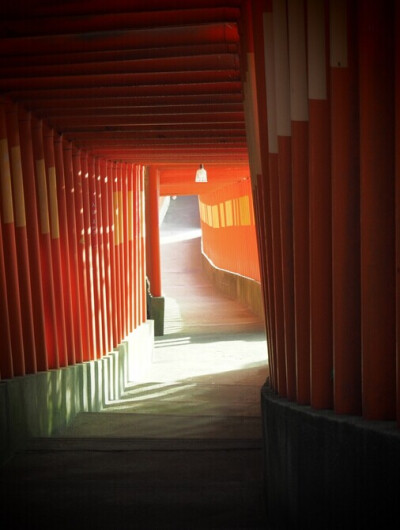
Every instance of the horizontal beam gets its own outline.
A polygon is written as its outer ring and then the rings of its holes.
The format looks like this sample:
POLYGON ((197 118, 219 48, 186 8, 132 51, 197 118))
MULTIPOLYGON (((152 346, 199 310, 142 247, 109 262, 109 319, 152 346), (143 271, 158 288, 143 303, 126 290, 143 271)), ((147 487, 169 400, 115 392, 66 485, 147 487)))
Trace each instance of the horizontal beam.
POLYGON ((53 109, 51 108, 40 111, 40 115, 44 118, 85 117, 103 116, 104 117, 116 117, 133 115, 140 116, 174 115, 197 114, 203 113, 206 114, 220 114, 242 112, 243 108, 242 103, 237 103, 229 104, 220 103, 216 104, 182 105, 147 106, 137 107, 134 105, 126 107, 116 108, 84 108, 57 108, 53 109))
POLYGON ((188 71, 227 70, 239 70, 239 55, 230 53, 212 54, 193 56, 174 56, 158 58, 148 58, 129 60, 120 60, 74 63, 64 63, 60 72, 60 64, 44 65, 37 65, 31 60, 30 65, 17 66, 13 64, 6 67, 0 67, 0 75, 5 78, 45 78, 73 76, 103 75, 110 74, 118 75, 126 74, 180 72, 188 71))
POLYGON ((210 94, 169 95, 149 96, 127 97, 90 98, 52 99, 32 99, 29 106, 32 111, 40 112, 46 110, 55 114, 59 111, 63 111, 67 112, 74 111, 80 112, 85 110, 108 109, 124 109, 132 107, 136 109, 147 108, 156 106, 161 107, 176 106, 177 108, 184 107, 191 105, 216 105, 220 104, 227 105, 238 103, 242 104, 243 100, 242 94, 238 93, 208 93, 210 94))
POLYGON ((28 94, 35 90, 56 89, 89 88, 102 87, 116 87, 140 85, 157 85, 180 84, 239 81, 240 77, 239 70, 231 69, 225 70, 215 70, 171 72, 149 72, 141 73, 97 74, 74 76, 36 77, 0 78, 0 90, 7 91, 29 90, 28 94))
MULTIPOLYGON (((15 37, 84 33, 91 31, 111 31, 154 27, 173 26, 192 24, 203 24, 221 22, 236 22, 240 16, 240 10, 233 7, 226 7, 187 9, 155 11, 142 11, 114 12, 114 2, 112 6, 113 14, 86 14, 78 17, 65 15, 64 11, 57 16, 48 16, 36 17, 34 25, 31 18, 8 19, 4 17, 0 20, 0 37, 15 37)), ((131 4, 130 9, 135 6, 136 2, 131 4)))
POLYGON ((213 24, 193 25, 144 29, 125 30, 110 32, 105 31, 89 32, 70 35, 54 35, 14 38, 3 38, 0 50, 0 55, 7 56, 19 55, 32 56, 36 54, 48 54, 50 50, 54 53, 62 53, 86 51, 98 51, 114 49, 122 50, 126 49, 162 47, 188 45, 196 45, 204 43, 213 43, 228 42, 235 43, 239 41, 239 37, 237 25, 233 23, 215 23, 213 24))
POLYGON ((242 93, 242 86, 240 80, 236 80, 212 81, 199 83, 191 82, 187 83, 153 84, 148 84, 128 86, 101 86, 97 85, 88 87, 48 89, 48 88, 37 89, 33 91, 28 88, 24 89, 9 88, 8 96, 19 101, 23 101, 29 106, 36 98, 41 99, 78 98, 121 97, 172 95, 180 94, 185 95, 219 93, 242 93))

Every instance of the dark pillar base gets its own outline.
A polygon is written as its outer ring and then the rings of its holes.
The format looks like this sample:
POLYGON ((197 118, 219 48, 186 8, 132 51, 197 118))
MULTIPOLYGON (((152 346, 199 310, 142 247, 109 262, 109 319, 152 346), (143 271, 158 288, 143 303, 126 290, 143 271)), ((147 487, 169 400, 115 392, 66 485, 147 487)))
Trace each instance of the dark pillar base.
POLYGON ((150 299, 150 317, 154 322, 154 336, 164 336, 164 321, 165 301, 165 297, 153 297, 153 295, 150 299))
POLYGON ((394 422, 368 422, 357 417, 336 415, 331 411, 317 411, 305 406, 300 406, 278 397, 265 385, 261 393, 264 441, 265 467, 265 494, 267 515, 272 529, 319 529, 367 528, 372 527, 390 529, 400 528, 400 505, 398 498, 400 483, 400 432, 394 422))

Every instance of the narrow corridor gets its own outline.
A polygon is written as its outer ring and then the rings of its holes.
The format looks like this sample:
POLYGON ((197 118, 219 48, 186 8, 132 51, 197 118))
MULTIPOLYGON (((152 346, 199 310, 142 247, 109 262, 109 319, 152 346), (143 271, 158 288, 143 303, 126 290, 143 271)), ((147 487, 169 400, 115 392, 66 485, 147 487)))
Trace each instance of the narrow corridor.
POLYGON ((51 438, 32 440, 26 451, 19 453, 1 473, 3 511, 7 514, 7 528, 69 528, 84 527, 133 529, 180 528, 263 528, 261 425, 259 410, 259 390, 266 377, 266 352, 262 323, 237 303, 218 294, 201 274, 200 238, 183 239, 195 229, 187 227, 176 233, 176 227, 196 204, 191 197, 173 201, 162 231, 165 294, 167 298, 165 336, 156 338, 152 369, 142 381, 130 383, 121 399, 111 403, 100 413, 80 413, 67 430, 51 438))

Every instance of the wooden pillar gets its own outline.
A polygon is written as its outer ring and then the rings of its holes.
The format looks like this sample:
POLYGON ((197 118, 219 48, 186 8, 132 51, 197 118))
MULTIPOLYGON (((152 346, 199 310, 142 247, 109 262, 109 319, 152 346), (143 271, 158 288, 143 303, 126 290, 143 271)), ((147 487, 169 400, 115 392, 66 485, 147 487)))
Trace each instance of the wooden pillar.
POLYGON ((103 312, 101 294, 101 273, 99 247, 99 234, 98 211, 98 205, 96 183, 96 167, 94 158, 91 155, 88 159, 88 196, 89 210, 90 242, 92 257, 92 283, 93 295, 92 295, 94 314, 93 315, 93 322, 95 331, 96 349, 96 357, 100 358, 106 353, 104 349, 103 334, 103 312))
POLYGON ((116 233, 117 227, 115 222, 113 189, 114 189, 116 177, 116 162, 110 162, 110 179, 107 186, 108 198, 109 231, 110 251, 111 290, 112 296, 113 318, 113 332, 114 348, 119 344, 121 338, 120 329, 120 309, 118 301, 118 263, 116 258, 115 243, 116 233))
POLYGON ((91 351, 91 359, 96 359, 100 357, 97 341, 97 331, 95 309, 95 290, 93 264, 93 253, 91 235, 90 202, 89 187, 89 180, 88 157, 87 152, 81 151, 81 180, 82 190, 83 212, 83 219, 84 227, 83 232, 84 236, 85 256, 87 291, 88 317, 89 334, 91 351))
POLYGON ((331 94, 332 206, 333 327, 334 385, 334 408, 337 413, 346 414, 361 414, 361 342, 360 271, 360 219, 359 166, 359 131, 358 86, 356 48, 356 13, 355 4, 349 0, 330 3, 330 72, 331 94))
POLYGON ((3 237, 3 244, 4 254, 6 257, 5 264, 7 291, 8 308, 10 320, 10 330, 11 334, 13 367, 14 375, 25 375, 25 370, 24 348, 23 339, 21 310, 17 255, 15 235, 14 211, 12 194, 11 173, 10 163, 8 149, 8 139, 6 125, 5 110, 3 106, 0 106, 0 185, 1 213, 3 237))
POLYGON ((264 288, 266 308, 266 323, 270 380, 273 388, 278 389, 277 350, 274 269, 273 252, 269 166, 268 143, 268 120, 266 98, 265 60, 263 17, 264 3, 246 1, 244 5, 243 16, 244 20, 245 48, 246 53, 243 58, 245 66, 243 90, 244 88, 245 108, 246 134, 249 151, 249 157, 252 185, 257 190, 258 202, 262 227, 258 232, 258 236, 262 238, 259 243, 263 249, 265 260, 263 264, 266 281, 264 288))
POLYGON ((276 348, 277 390, 281 397, 287 396, 285 339, 282 270, 281 238, 280 221, 279 181, 278 166, 278 142, 276 116, 277 112, 276 98, 274 44, 272 5, 269 5, 269 9, 263 12, 264 53, 265 65, 266 97, 268 132, 268 147, 269 191, 272 237, 272 254, 273 264, 275 323, 276 348))
POLYGON ((56 134, 54 140, 54 149, 55 167, 57 186, 56 185, 60 239, 59 240, 61 261, 61 277, 63 293, 67 353, 68 365, 76 364, 75 343, 74 320, 73 306, 72 299, 78 295, 73 292, 76 288, 71 275, 70 266, 70 253, 68 235, 68 223, 66 197, 66 189, 63 154, 63 146, 62 137, 56 134))
POLYGON ((396 2, 396 24, 395 28, 396 42, 395 72, 396 78, 395 92, 396 96, 396 125, 395 129, 396 177, 396 355, 397 377, 397 423, 400 427, 400 99, 399 95, 400 91, 400 4, 396 2))
POLYGON ((328 97, 327 66, 327 45, 325 31, 326 19, 325 4, 319 0, 308 0, 307 5, 309 122, 309 220, 310 238, 309 242, 310 262, 310 319, 311 405, 318 409, 329 409, 333 407, 333 370, 332 347, 332 270, 331 205, 330 110, 328 97))
POLYGON ((156 167, 151 166, 148 171, 147 183, 146 212, 146 269, 150 284, 150 290, 152 295, 156 297, 160 297, 162 292, 161 287, 161 271, 160 248, 159 221, 159 171, 156 167))
POLYGON ((131 333, 135 327, 135 319, 134 315, 135 311, 135 246, 134 242, 135 240, 134 236, 135 232, 134 227, 134 216, 135 200, 134 193, 135 185, 136 165, 131 164, 128 174, 127 193, 127 239, 129 258, 129 267, 128 276, 129 280, 128 289, 128 294, 130 310, 129 314, 130 318, 129 324, 130 324, 129 329, 131 333))
POLYGON ((85 239, 85 230, 82 181, 81 156, 80 150, 72 148, 72 155, 73 176, 74 188, 74 195, 75 217, 77 244, 77 254, 79 285, 81 328, 82 338, 82 353, 83 361, 88 361, 93 359, 93 344, 91 340, 89 322, 89 308, 87 287, 88 285, 87 274, 88 276, 87 268, 88 266, 87 261, 85 239))
POLYGON ((14 203, 15 229, 15 235, 17 252, 19 285, 21 300, 23 303, 23 310, 21 311, 25 366, 26 373, 36 373, 37 369, 33 311, 31 277, 30 278, 29 255, 26 222, 25 195, 23 183, 23 179, 18 121, 18 110, 17 105, 9 103, 6 108, 6 115, 11 163, 11 171, 13 198, 14 203))
POLYGON ((106 251, 105 238, 105 227, 103 211, 102 194, 102 179, 104 178, 106 166, 105 161, 95 157, 95 177, 94 182, 96 197, 96 214, 97 236, 98 257, 99 265, 98 279, 99 289, 99 298, 101 309, 102 342, 103 346, 103 353, 106 354, 110 352, 111 348, 111 344, 109 330, 110 324, 108 309, 107 286, 107 275, 105 263, 105 255, 106 251))
POLYGON ((33 151, 35 161, 38 216, 39 222, 39 236, 43 285, 46 338, 49 368, 59 368, 60 364, 59 359, 59 349, 57 333, 57 315, 54 288, 53 267, 52 263, 50 225, 48 191, 44 156, 42 120, 32 119, 32 126, 33 151))
POLYGON ((278 166, 281 242, 284 321, 286 368, 287 397, 291 400, 296 400, 296 373, 295 340, 293 258, 293 219, 292 196, 291 147, 290 91, 289 57, 288 52, 287 9, 286 0, 273 0, 273 27, 274 49, 276 106, 278 166))
MULTIPOLYGON (((51 244, 51 252, 53 275, 56 318, 56 327, 60 366, 64 367, 68 365, 64 301, 64 296, 62 274, 62 262, 60 244, 60 235, 58 205, 57 192, 57 178, 55 165, 54 142, 54 131, 46 126, 43 127, 43 142, 47 181, 49 212, 49 220, 51 244)), ((69 296, 69 290, 66 295, 69 296)))
MULTIPOLYGON (((5 265, 3 247, 3 242, 2 231, 0 228, 0 320, 2 324, 0 327, 0 340, 2 345, 2 349, 0 357, 0 379, 9 379, 14 376, 12 356, 12 346, 10 328, 10 324, 8 306, 7 283, 5 271, 5 265)), ((0 224, 1 222, 1 211, 0 213, 0 224)))
POLYGON ((288 4, 289 62, 290 78, 290 96, 292 142, 291 146, 292 158, 293 233, 294 279, 295 335, 296 345, 296 393, 298 404, 310 404, 310 343, 309 304, 309 205, 308 196, 309 192, 308 173, 308 103, 306 57, 305 10, 304 0, 290 0, 288 4))
POLYGON ((79 260, 78 253, 78 238, 75 211, 76 213, 75 196, 76 198, 72 153, 72 146, 70 142, 63 142, 63 157, 65 185, 65 194, 68 236, 68 242, 70 265, 70 276, 71 280, 70 297, 73 314, 73 321, 75 356, 76 362, 80 363, 84 360, 83 353, 86 338, 84 336, 85 328, 82 328, 82 318, 83 320, 80 298, 81 294, 80 285, 79 260))
POLYGON ((44 371, 48 369, 48 347, 46 339, 46 327, 44 305, 44 289, 43 285, 40 255, 39 230, 34 162, 31 123, 31 114, 26 112, 20 107, 18 111, 21 159, 24 190, 26 196, 32 199, 25 202, 27 225, 27 233, 31 282, 32 303, 34 310, 33 312, 37 370, 44 371))
POLYGON ((111 240, 111 224, 109 214, 109 193, 108 191, 110 186, 112 186, 111 177, 111 164, 104 160, 101 164, 102 171, 101 178, 101 197, 103 229, 104 260, 105 274, 105 285, 107 308, 108 335, 109 351, 110 351, 116 346, 115 323, 114 324, 115 315, 113 309, 113 294, 112 273, 111 269, 112 265, 111 240))
POLYGON ((395 415, 395 375, 396 371, 395 358, 395 229, 394 206, 395 189, 394 176, 395 172, 394 133, 394 2, 377 3, 371 0, 365 0, 359 4, 359 72, 360 94, 360 173, 361 195, 361 262, 362 390, 363 416, 367 419, 393 419, 395 415))

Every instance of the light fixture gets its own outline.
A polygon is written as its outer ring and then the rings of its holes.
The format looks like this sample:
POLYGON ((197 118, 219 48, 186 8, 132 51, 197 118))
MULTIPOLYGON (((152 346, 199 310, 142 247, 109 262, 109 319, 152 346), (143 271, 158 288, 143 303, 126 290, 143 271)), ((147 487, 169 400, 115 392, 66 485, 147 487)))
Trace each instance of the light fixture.
POLYGON ((207 173, 205 169, 204 168, 203 164, 200 164, 200 166, 198 170, 196 172, 195 182, 207 182, 207 173))

